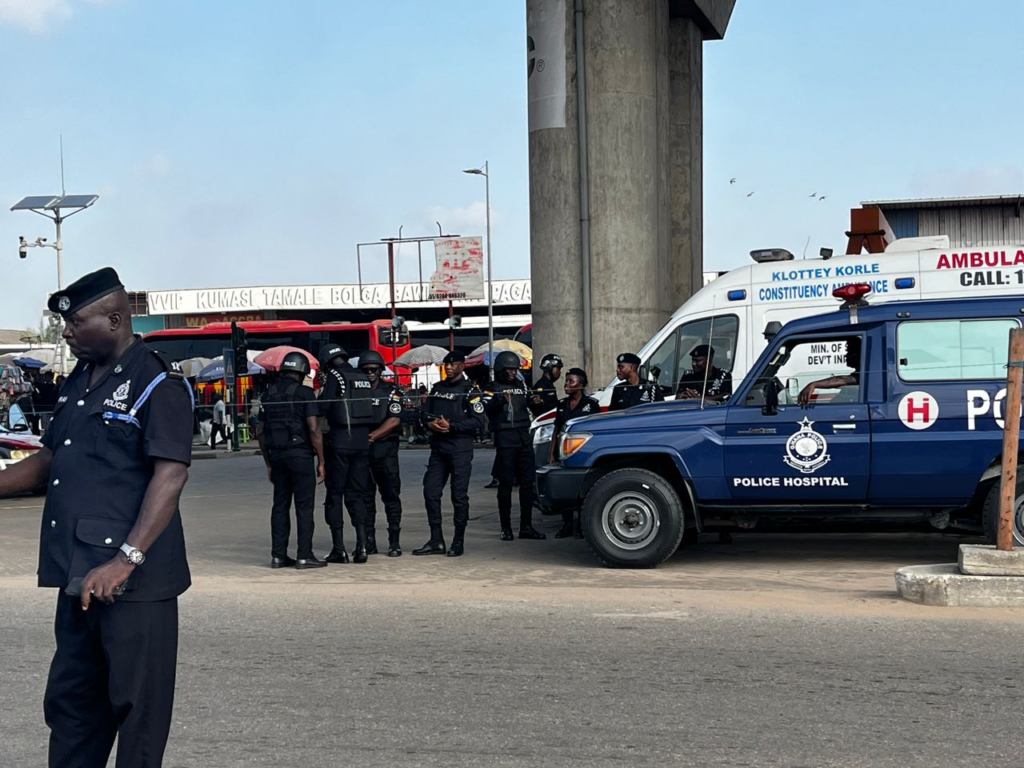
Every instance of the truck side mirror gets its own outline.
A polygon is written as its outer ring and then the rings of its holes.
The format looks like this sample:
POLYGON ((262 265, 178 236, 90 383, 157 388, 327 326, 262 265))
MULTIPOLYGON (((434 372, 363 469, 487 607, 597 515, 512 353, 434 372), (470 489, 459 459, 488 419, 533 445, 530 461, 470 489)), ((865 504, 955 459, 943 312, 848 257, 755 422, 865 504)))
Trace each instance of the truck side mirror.
POLYGON ((790 403, 796 403, 800 392, 799 380, 795 378, 788 378, 786 384, 787 395, 790 403))
POLYGON ((781 332, 783 326, 780 321, 771 321, 766 324, 763 334, 765 339, 770 342, 773 338, 781 332))
POLYGON ((763 385, 764 405, 762 408, 762 415, 767 416, 774 416, 778 414, 778 408, 779 404, 778 391, 775 381, 768 381, 763 385))

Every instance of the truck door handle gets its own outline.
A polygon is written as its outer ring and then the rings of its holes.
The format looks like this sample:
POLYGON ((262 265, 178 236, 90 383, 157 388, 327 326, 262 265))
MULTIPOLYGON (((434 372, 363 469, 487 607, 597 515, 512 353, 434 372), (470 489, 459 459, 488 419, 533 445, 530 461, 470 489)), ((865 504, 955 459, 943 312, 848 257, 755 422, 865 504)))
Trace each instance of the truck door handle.
POLYGON ((842 423, 838 424, 833 424, 832 427, 835 430, 854 430, 857 428, 857 424, 846 423, 842 423))

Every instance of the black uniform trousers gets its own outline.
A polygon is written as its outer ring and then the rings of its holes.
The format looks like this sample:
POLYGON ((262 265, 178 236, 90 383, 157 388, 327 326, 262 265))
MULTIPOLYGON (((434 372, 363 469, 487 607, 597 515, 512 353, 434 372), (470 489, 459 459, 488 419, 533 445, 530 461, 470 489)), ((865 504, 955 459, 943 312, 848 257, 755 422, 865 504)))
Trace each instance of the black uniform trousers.
POLYGON ((518 483, 520 514, 520 528, 532 526, 532 517, 536 469, 533 443, 528 428, 500 430, 495 436, 498 487, 497 496, 500 525, 503 530, 511 528, 512 496, 514 483, 518 483))
POLYGON ((271 478, 274 490, 271 517, 272 557, 286 558, 290 533, 290 510, 294 498, 297 534, 297 559, 309 559, 313 557, 312 542, 314 527, 314 513, 316 486, 316 474, 312 455, 305 451, 286 451, 277 453, 270 451, 271 478))
POLYGON ((368 450, 341 448, 330 446, 326 453, 328 491, 325 506, 325 518, 329 528, 341 530, 344 526, 343 503, 348 510, 353 527, 364 525, 366 518, 365 508, 370 479, 368 450))
POLYGON ((161 765, 171 723, 175 682, 178 635, 178 599, 149 602, 120 601, 108 606, 94 600, 86 613, 82 611, 79 598, 58 594, 55 623, 56 649, 51 666, 44 699, 44 718, 50 730, 49 768, 105 768, 114 740, 118 739, 116 768, 157 768, 161 765))
POLYGON ((401 482, 399 464, 399 446, 397 440, 385 440, 371 445, 369 458, 370 480, 366 503, 367 525, 368 529, 374 529, 376 524, 376 493, 379 491, 383 504, 389 531, 399 531, 401 526, 402 511, 401 496, 401 482))
POLYGON ((465 530, 469 519, 469 487, 472 470, 473 451, 472 442, 468 442, 468 447, 457 445, 438 445, 432 446, 424 479, 424 498, 428 521, 431 526, 442 526, 441 499, 446 483, 451 482, 450 496, 453 507, 453 520, 456 531, 465 530))

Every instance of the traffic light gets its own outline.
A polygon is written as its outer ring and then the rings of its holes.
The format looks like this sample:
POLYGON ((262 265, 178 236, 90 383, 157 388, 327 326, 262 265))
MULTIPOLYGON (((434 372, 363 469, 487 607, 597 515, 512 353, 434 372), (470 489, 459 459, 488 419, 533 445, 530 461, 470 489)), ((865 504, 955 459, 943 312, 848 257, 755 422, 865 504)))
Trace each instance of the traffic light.
POLYGON ((245 376, 248 370, 247 355, 247 333, 244 329, 239 327, 235 321, 231 322, 231 339, 234 356, 236 376, 245 376))

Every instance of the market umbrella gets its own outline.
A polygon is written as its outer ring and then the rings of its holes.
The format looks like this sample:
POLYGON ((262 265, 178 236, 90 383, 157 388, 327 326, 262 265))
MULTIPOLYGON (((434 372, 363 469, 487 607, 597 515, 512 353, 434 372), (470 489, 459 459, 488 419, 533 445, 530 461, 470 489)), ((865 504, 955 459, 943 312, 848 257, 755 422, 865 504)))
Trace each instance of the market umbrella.
MULTIPOLYGON (((493 347, 495 354, 502 351, 511 351, 516 353, 524 362, 528 361, 532 361, 532 350, 526 345, 520 342, 508 339, 494 340, 493 347)), ((467 358, 474 358, 481 355, 486 356, 489 350, 489 345, 485 343, 471 353, 467 358)))
MULTIPOLYGON (((196 377, 197 382, 201 383, 215 381, 223 379, 225 375, 225 363, 222 356, 211 361, 210 364, 201 370, 196 377)), ((247 361, 247 371, 239 374, 250 376, 266 373, 266 369, 252 361, 247 361)))
POLYGON ((47 362, 31 357, 26 356, 14 359, 14 364, 22 368, 41 369, 47 365, 47 362))
POLYGON ((448 350, 432 345, 422 345, 412 349, 397 358, 392 365, 412 368, 430 365, 437 365, 441 363, 444 358, 448 353, 448 350))
POLYGON ((193 378, 212 362, 210 359, 203 357, 193 357, 179 363, 182 371, 187 378, 193 378))
POLYGON ((260 353, 254 358, 254 362, 269 371, 278 371, 285 356, 290 353, 297 352, 304 355, 310 363, 312 372, 319 370, 319 363, 316 357, 309 352, 296 347, 283 345, 268 349, 260 353))

